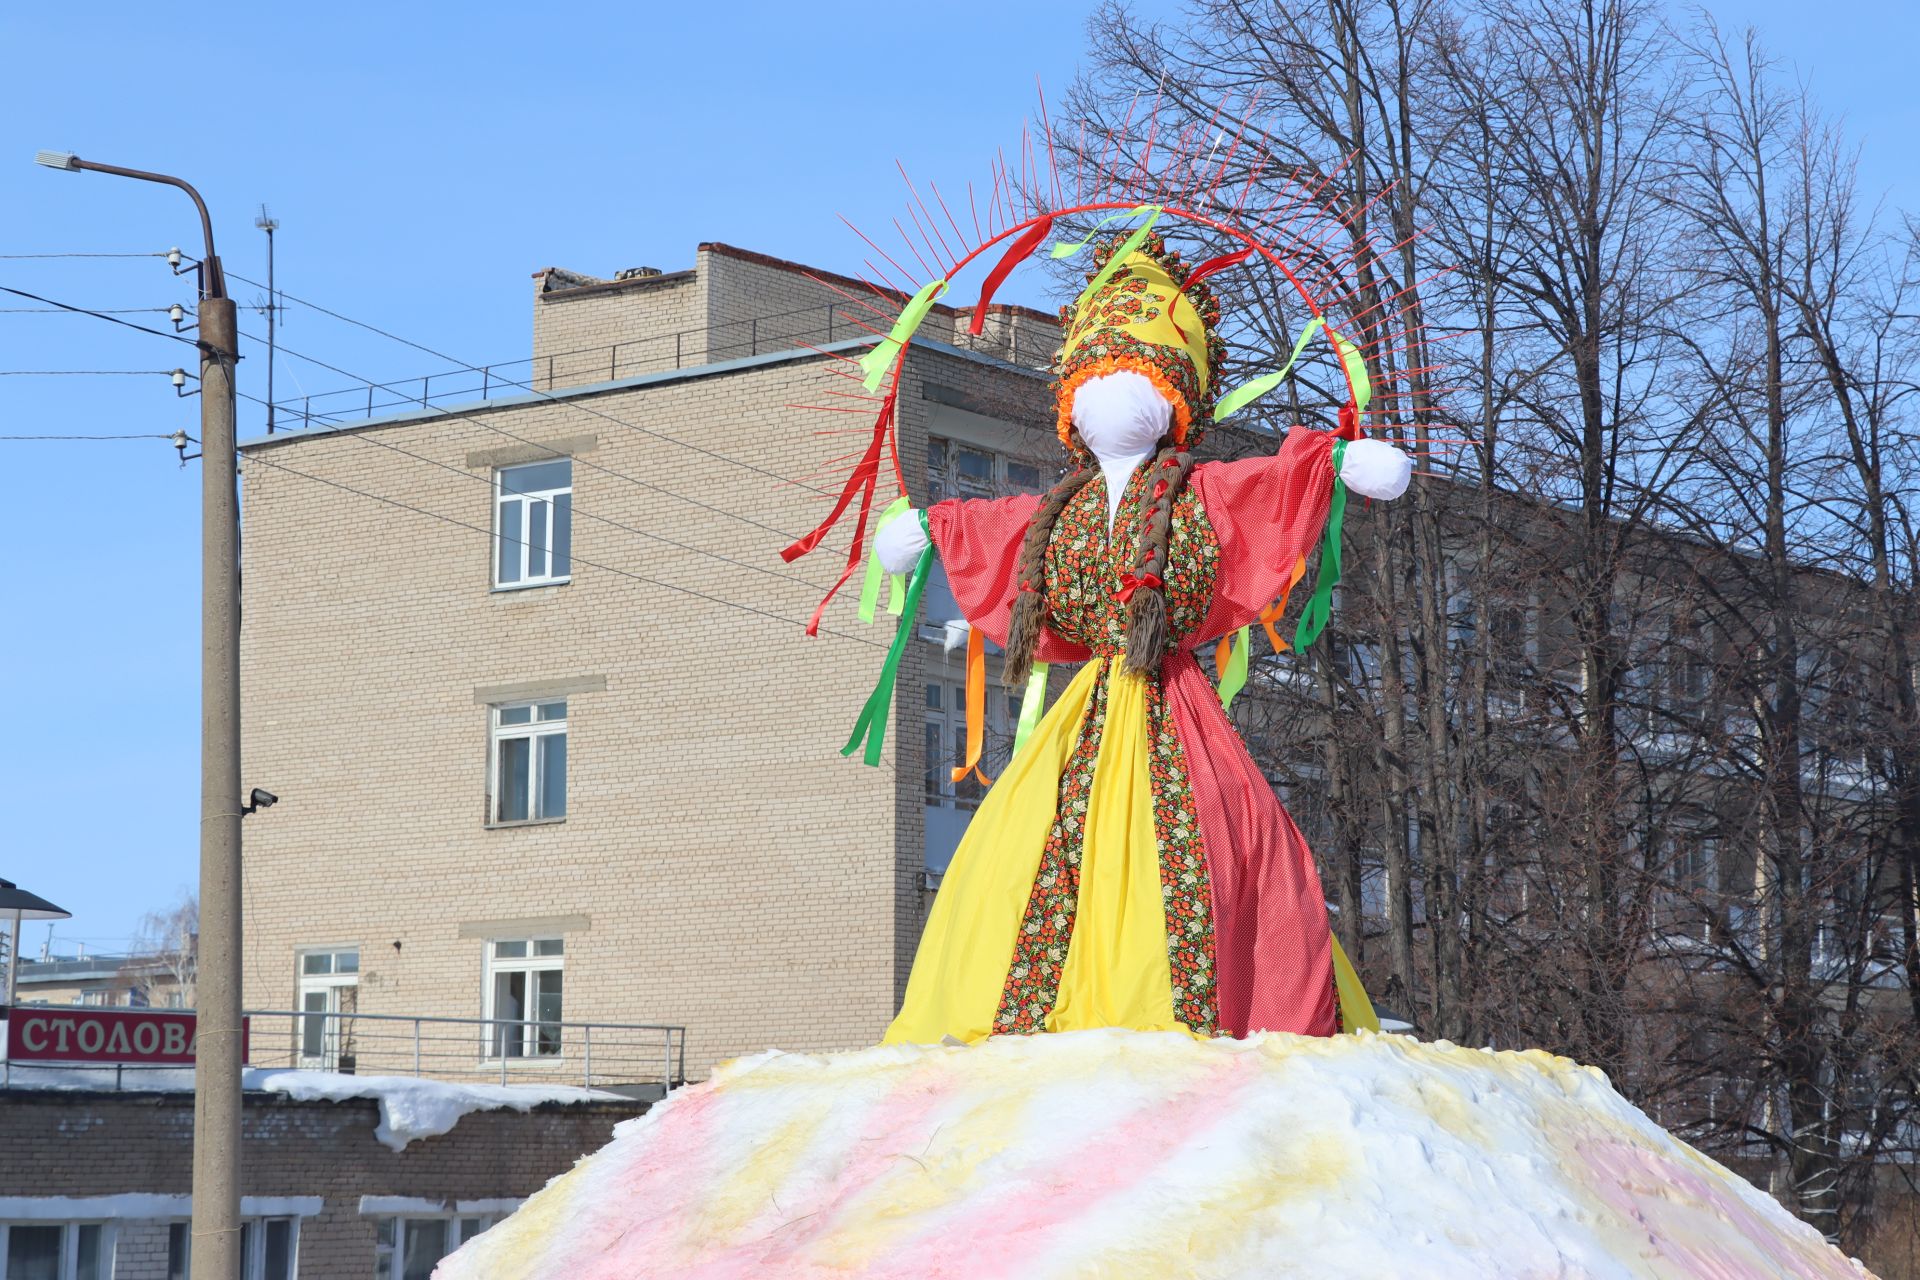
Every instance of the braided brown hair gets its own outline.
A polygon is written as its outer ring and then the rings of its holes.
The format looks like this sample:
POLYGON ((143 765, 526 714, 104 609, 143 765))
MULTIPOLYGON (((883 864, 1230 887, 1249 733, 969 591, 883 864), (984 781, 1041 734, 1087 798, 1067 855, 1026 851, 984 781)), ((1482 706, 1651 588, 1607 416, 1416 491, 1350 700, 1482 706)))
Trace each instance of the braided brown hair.
POLYGON ((1145 674, 1158 664, 1168 641, 1168 618, 1164 584, 1168 563, 1173 507, 1193 468, 1193 452, 1168 440, 1153 458, 1149 475, 1151 485, 1142 514, 1128 605, 1125 658, 1127 671, 1145 674))
POLYGON ((1012 612, 1004 661, 1005 683, 1018 690, 1028 682, 1045 617, 1045 554, 1053 525, 1068 502, 1100 472, 1075 431, 1072 440, 1073 467, 1043 497, 1026 530, 1016 566, 1017 592, 1012 612))
MULTIPOLYGON (((1138 543, 1130 574, 1125 658, 1127 671, 1148 672, 1161 660, 1168 638, 1168 618, 1164 590, 1174 505, 1194 466, 1193 453, 1167 439, 1148 465, 1151 486, 1138 530, 1138 543)), ((1017 564, 1018 586, 1005 653, 1006 685, 1018 689, 1028 682, 1045 616, 1045 555, 1054 524, 1068 502, 1100 472, 1076 432, 1072 439, 1074 467, 1043 497, 1025 533, 1017 564)), ((1116 525, 1115 537, 1125 532, 1116 525)))

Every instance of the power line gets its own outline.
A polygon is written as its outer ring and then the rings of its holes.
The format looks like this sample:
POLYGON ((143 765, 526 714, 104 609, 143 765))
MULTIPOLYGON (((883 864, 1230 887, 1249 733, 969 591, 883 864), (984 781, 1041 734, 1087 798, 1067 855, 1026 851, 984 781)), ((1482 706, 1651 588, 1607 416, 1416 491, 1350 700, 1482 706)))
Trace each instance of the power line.
POLYGON ((0 254, 0 260, 42 260, 83 258, 106 259, 163 258, 169 255, 164 252, 132 252, 128 253, 46 253, 0 254))
POLYGON ((63 303, 25 291, 0 285, 0 291, 9 294, 54 307, 63 311, 93 316, 109 322, 144 333, 170 339, 197 348, 197 342, 180 334, 167 332, 131 323, 108 313, 63 303))
POLYGON ((0 376, 170 376, 174 370, 0 370, 0 376))
MULTIPOLYGON (((247 458, 248 465, 257 464, 301 478, 478 533, 492 541, 498 535, 493 530, 406 503, 269 461, 256 452, 247 458)), ((804 627, 804 622, 752 606, 570 555, 570 562, 607 572, 655 587, 755 615, 791 626, 804 627)), ((888 649, 888 644, 870 638, 823 628, 820 632, 875 648, 888 649)))
MULTIPOLYGON (((571 505, 572 513, 677 549, 815 590, 819 590, 819 584, 804 578, 767 567, 738 560, 597 514, 582 507, 576 502, 571 505)), ((409 450, 368 433, 346 433, 352 439, 395 452, 492 488, 493 479, 468 470, 409 450)), ((242 393, 244 398, 257 403, 265 403, 258 398, 242 393)))
POLYGON ((105 435, 12 435, 0 434, 0 442, 13 441, 113 441, 157 439, 170 441, 174 438, 171 434, 155 433, 139 434, 105 435))
MULTIPOLYGON (((790 541, 798 536, 736 512, 698 500, 668 488, 645 481, 582 457, 575 457, 574 461, 591 469, 721 516, 740 522, 790 541)), ((536 448, 543 448, 538 443, 467 414, 449 410, 440 410, 442 416, 474 425, 510 440, 536 448)), ((360 376, 309 357, 302 358, 369 386, 380 385, 360 376)), ((241 336, 257 343, 265 343, 257 336, 240 330, 241 336)), ((347 431, 334 434, 358 436, 359 432, 347 431)), ((287 348, 279 347, 279 351, 287 354, 287 348)), ((297 439, 299 433, 288 433, 297 439)))
MULTIPOLYGON (((148 313, 166 313, 170 311, 170 307, 141 307, 129 308, 97 309, 87 314, 106 315, 148 313)), ((0 314, 57 314, 70 312, 70 308, 52 306, 40 307, 0 308, 0 314)))
MULTIPOLYGON (((541 391, 528 382, 524 383, 502 376, 500 381, 556 404, 561 404, 638 432, 784 483, 790 483, 789 478, 741 460, 594 410, 573 400, 554 396, 550 391, 541 391)), ((426 346, 280 290, 280 297, 448 362, 467 372, 482 372, 481 368, 426 346)), ((282 347, 281 351, 369 385, 379 385, 282 347)), ((266 287, 237 273, 228 272, 231 277, 259 287, 266 287)))

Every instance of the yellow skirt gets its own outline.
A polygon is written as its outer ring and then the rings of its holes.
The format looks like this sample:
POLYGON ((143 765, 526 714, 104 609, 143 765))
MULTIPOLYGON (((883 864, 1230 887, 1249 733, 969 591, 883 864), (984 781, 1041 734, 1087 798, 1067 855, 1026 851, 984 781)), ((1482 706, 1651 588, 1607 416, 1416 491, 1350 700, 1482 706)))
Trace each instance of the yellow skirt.
MULTIPOLYGON (((1097 659, 1085 665, 987 794, 973 818, 944 878, 920 944, 901 1011, 887 1031, 884 1042, 932 1043, 948 1037, 970 1042, 990 1035, 1059 797, 1060 777, 1077 744, 1103 662, 1114 662, 1086 820, 1075 922, 1048 1031, 1117 1027, 1145 1030, 1187 1030, 1175 1017, 1148 760, 1147 679, 1111 659, 1097 659)), ((1343 1023, 1348 1030, 1379 1027, 1364 991, 1336 941, 1332 957, 1343 1023)))

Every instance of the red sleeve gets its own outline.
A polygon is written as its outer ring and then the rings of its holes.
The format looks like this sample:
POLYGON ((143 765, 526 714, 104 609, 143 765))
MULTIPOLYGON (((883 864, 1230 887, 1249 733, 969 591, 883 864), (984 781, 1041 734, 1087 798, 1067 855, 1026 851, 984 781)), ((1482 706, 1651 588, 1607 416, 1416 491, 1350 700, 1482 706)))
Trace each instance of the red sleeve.
POLYGON ((1000 499, 949 499, 927 509, 929 530, 954 599, 968 622, 999 646, 1005 643, 1016 585, 1014 578, 1021 543, 1039 500, 1039 495, 1023 494, 1000 499))
POLYGON ((1233 462, 1201 464, 1190 478, 1221 548, 1213 599, 1205 619, 1189 641, 1197 646, 1256 621, 1261 611, 1286 589, 1295 563, 1314 549, 1328 515, 1334 479, 1331 434, 1295 426, 1276 455, 1233 462))

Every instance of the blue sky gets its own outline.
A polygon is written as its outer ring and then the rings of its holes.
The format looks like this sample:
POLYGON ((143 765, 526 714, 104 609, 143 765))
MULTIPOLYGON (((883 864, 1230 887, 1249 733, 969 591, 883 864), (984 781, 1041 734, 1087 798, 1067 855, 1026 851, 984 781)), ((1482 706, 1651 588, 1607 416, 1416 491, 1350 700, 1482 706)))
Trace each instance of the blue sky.
MULTIPOLYGON (((975 1, 962 5, 838 7, 784 4, 507 6, 203 5, 172 34, 150 6, 7 6, 0 14, 0 255, 150 253, 200 244, 190 205, 169 189, 34 167, 40 147, 189 177, 209 200, 228 270, 264 280, 264 237, 251 225, 262 201, 278 219, 280 287, 477 364, 523 357, 530 338, 529 274, 551 264, 603 275, 629 265, 687 266, 697 241, 719 240, 829 267, 856 268, 855 241, 833 214, 872 225, 900 208, 895 156, 950 190, 982 176, 993 148, 1017 138, 1036 80, 1063 90, 1083 51, 1085 3, 975 1)), ((158 439, 112 443, 2 443, 11 566, 0 638, 15 727, 0 737, 0 773, 16 791, 15 816, 0 836, 0 873, 75 912, 55 933, 55 951, 123 946, 143 913, 178 898, 197 869, 198 474, 158 439)), ((1710 7, 1728 27, 1752 22, 1865 146, 1865 185, 1920 210, 1919 117, 1906 58, 1920 36, 1920 8, 1904 0, 1813 6, 1776 0, 1726 0, 1710 7)), ((192 362, 189 348, 80 317, 6 312, 34 303, 0 293, 0 371, 154 371, 140 377, 0 376, 0 435, 154 433, 197 428, 197 402, 176 399, 161 371, 192 362)), ((99 309, 190 303, 190 285, 153 258, 0 259, 0 284, 99 309)), ((282 328, 282 344, 377 380, 434 372, 432 359, 295 308, 282 328)), ((333 390, 349 380, 282 357, 277 394, 333 390)), ((233 281, 245 331, 264 333, 251 286, 233 281)), ((264 395, 264 360, 243 365, 242 391, 264 395)), ((257 434, 263 410, 242 404, 242 435, 257 434)))

